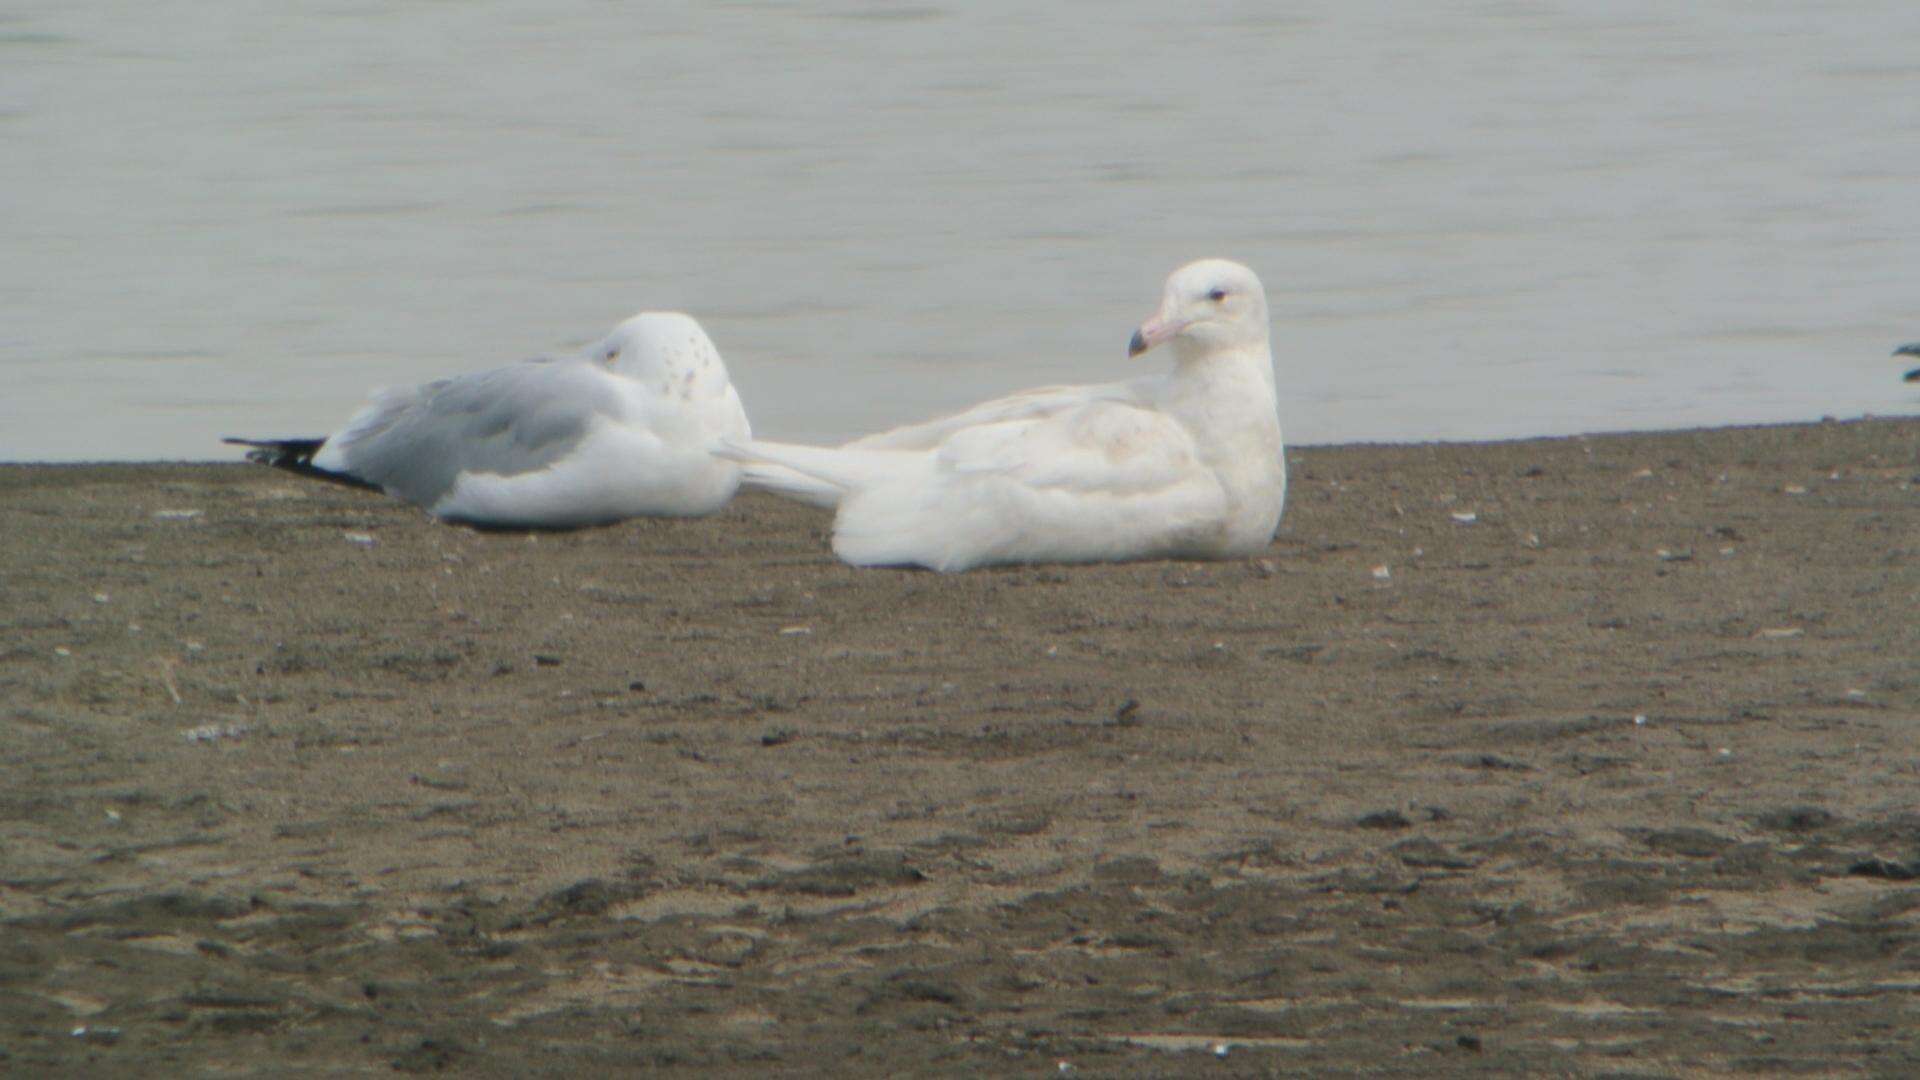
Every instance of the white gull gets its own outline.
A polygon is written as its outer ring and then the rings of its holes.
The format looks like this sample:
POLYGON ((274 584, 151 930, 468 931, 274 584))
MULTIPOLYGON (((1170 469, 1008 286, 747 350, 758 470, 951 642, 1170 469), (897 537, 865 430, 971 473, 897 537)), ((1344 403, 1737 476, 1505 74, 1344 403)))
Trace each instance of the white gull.
POLYGON ((745 483, 836 510, 832 546, 839 558, 856 566, 915 565, 948 572, 996 564, 1233 557, 1258 552, 1269 544, 1280 519, 1285 495, 1285 468, 1263 286, 1250 268, 1210 258, 1183 266, 1167 279, 1159 309, 1132 337, 1131 356, 1170 343, 1174 370, 1118 383, 1034 389, 985 403, 948 417, 894 429, 832 448, 734 439, 722 441, 722 453, 747 464, 745 483))

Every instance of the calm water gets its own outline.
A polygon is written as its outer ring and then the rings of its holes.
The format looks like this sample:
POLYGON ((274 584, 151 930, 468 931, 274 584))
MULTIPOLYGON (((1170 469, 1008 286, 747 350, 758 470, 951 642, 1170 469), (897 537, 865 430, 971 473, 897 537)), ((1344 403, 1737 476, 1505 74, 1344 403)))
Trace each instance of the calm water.
POLYGON ((323 434, 370 389, 586 343, 639 307, 679 307, 700 316, 726 355, 760 434, 807 439, 849 435, 1036 382, 1109 379, 1138 369, 1124 345, 1178 262, 1220 253, 1255 265, 1271 290, 1286 429, 1293 442, 1465 438, 1920 411, 1889 350, 1920 335, 1920 8, 1911 0, 1661 3, 1083 3, 617 5, 598 2, 260 4, 13 0, 0 10, 0 459, 229 457, 219 434, 323 434))

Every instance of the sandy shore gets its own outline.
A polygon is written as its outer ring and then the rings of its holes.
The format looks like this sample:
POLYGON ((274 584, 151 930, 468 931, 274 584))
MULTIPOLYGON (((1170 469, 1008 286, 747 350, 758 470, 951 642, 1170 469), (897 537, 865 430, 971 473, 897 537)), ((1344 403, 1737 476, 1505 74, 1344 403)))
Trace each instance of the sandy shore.
POLYGON ((826 553, 826 515, 754 496, 703 522, 646 521, 570 534, 488 534, 433 524, 402 504, 241 464, 0 467, 4 796, 0 835, 0 1073, 79 1075, 427 1070, 526 1076, 645 1066, 687 1073, 1042 1075, 1302 1074, 1914 1074, 1920 1056, 1920 419, 1467 445, 1299 449, 1282 535, 1260 560, 930 574, 846 569, 826 553))

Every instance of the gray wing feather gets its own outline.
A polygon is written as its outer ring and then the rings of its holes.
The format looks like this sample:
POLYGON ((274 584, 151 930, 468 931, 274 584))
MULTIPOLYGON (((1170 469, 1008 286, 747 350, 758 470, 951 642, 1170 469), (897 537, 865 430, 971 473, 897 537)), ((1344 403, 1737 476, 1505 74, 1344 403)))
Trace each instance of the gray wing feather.
POLYGON ((595 416, 620 416, 623 402, 600 372, 581 360, 538 360, 383 393, 335 437, 349 473, 427 508, 446 495, 462 473, 487 473, 511 476, 547 468, 577 447, 595 416))

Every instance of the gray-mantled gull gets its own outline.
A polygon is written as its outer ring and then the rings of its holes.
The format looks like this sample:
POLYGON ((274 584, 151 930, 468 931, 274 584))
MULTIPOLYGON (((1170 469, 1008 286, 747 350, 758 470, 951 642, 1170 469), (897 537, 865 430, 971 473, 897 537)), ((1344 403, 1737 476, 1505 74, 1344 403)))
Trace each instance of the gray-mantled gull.
POLYGON ((379 393, 342 428, 324 439, 226 441, 256 448, 247 456, 263 463, 380 489, 420 506, 438 518, 487 526, 565 528, 609 523, 637 516, 695 516, 715 512, 732 497, 740 480, 739 466, 710 452, 716 439, 750 439, 749 423, 717 349, 693 317, 673 312, 643 312, 623 322, 606 338, 576 357, 538 359, 379 393))
POLYGON ((729 439, 721 452, 747 464, 745 483, 836 510, 832 549, 845 562, 859 566, 916 565, 947 572, 1008 563, 1113 561, 1152 558, 1221 558, 1260 552, 1274 536, 1284 503, 1285 471, 1264 290, 1250 268, 1211 258, 1184 266, 1167 279, 1159 309, 1131 338, 1130 356, 1170 342, 1175 360, 1173 371, 1111 384, 1047 387, 994 400, 951 416, 880 433, 833 448, 729 439))

